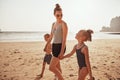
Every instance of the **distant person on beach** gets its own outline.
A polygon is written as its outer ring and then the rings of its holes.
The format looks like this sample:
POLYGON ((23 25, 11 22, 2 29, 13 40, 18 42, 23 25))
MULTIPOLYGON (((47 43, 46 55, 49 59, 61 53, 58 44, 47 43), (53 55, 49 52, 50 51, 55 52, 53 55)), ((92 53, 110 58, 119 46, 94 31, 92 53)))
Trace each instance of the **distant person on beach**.
MULTIPOLYGON (((42 78, 43 76, 46 64, 46 62, 49 66, 52 56, 51 52, 52 50, 52 46, 49 42, 47 49, 45 51, 46 53, 44 57, 42 68, 41 74, 39 76, 38 74, 35 80, 38 80, 42 78)), ((44 38, 47 43, 50 37, 50 35, 49 34, 45 34, 44 37, 44 38)))
POLYGON ((76 38, 78 42, 74 47, 72 51, 68 54, 62 57, 61 59, 70 57, 71 56, 76 52, 78 64, 79 65, 78 76, 78 80, 85 80, 86 77, 89 72, 90 79, 88 80, 94 80, 94 76, 93 78, 92 74, 89 58, 89 51, 87 45, 83 42, 87 41, 91 41, 92 39, 91 38, 91 34, 94 32, 91 30, 81 30, 76 34, 75 38, 76 38))
POLYGON ((51 61, 50 64, 50 68, 49 66, 50 71, 52 71, 58 78, 58 80, 64 80, 62 74, 62 72, 60 64, 60 56, 61 58, 64 54, 66 47, 66 42, 67 34, 68 30, 67 25, 62 19, 63 16, 62 11, 62 10, 59 4, 56 4, 56 6, 54 10, 54 16, 56 17, 56 21, 52 24, 52 27, 50 36, 49 41, 48 41, 46 46, 45 46, 44 50, 47 50, 48 45, 52 40, 53 38, 52 48, 52 52, 53 56, 51 61))

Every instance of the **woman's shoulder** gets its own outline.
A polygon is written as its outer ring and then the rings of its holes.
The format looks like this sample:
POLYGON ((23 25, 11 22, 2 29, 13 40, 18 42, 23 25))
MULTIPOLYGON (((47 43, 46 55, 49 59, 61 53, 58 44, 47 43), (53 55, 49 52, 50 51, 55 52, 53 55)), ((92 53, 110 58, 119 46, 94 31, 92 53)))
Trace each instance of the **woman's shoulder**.
POLYGON ((62 21, 62 27, 67 29, 68 27, 67 28, 67 23, 64 21, 62 21))
POLYGON ((62 24, 67 25, 67 23, 66 22, 62 20, 62 24))
POLYGON ((52 25, 52 29, 53 29, 56 22, 53 22, 52 25))
POLYGON ((53 22, 52 25, 53 27, 56 22, 53 22))

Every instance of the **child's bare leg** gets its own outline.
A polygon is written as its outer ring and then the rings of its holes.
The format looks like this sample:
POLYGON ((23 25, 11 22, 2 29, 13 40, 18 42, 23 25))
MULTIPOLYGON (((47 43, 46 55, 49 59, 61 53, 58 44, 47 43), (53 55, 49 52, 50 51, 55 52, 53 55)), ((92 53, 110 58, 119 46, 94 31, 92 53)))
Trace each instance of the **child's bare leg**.
POLYGON ((43 62, 42 70, 40 76, 43 77, 44 72, 46 63, 47 62, 43 62))
POLYGON ((78 80, 85 80, 86 77, 88 73, 88 71, 86 67, 81 68, 83 69, 79 69, 79 70, 78 74, 79 72, 78 80))
POLYGON ((50 68, 49 66, 50 71, 52 71, 58 78, 58 80, 64 80, 61 74, 61 73, 57 67, 56 67, 59 62, 59 59, 55 57, 52 57, 50 64, 50 68))
POLYGON ((44 73, 46 62, 43 62, 41 74, 40 75, 36 75, 38 76, 34 79, 37 80, 38 80, 42 78, 44 73))

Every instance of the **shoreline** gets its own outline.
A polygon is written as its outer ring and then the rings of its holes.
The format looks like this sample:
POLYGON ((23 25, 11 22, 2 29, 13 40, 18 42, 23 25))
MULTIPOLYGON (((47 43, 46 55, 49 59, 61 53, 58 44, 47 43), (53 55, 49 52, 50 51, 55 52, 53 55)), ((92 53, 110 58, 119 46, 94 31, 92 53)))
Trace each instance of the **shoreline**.
MULTIPOLYGON (((0 43, 18 43, 23 42, 28 43, 41 42, 46 42, 44 41, 0 41, 0 43)), ((120 40, 120 38, 115 38, 111 39, 94 39, 91 41, 100 40, 120 40)), ((73 40, 67 40, 68 42, 71 41, 77 41, 75 39, 73 40)), ((88 40, 88 42, 89 42, 89 41, 88 40)))

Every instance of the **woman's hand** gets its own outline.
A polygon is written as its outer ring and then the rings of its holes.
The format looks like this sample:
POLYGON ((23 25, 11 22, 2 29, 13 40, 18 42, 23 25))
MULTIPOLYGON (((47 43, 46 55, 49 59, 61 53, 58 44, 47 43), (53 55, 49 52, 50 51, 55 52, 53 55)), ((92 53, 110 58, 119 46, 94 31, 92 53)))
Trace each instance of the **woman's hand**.
POLYGON ((63 56, 63 53, 60 53, 58 57, 60 60, 63 56))
POLYGON ((58 58, 61 60, 65 58, 63 55, 62 57, 58 58))

